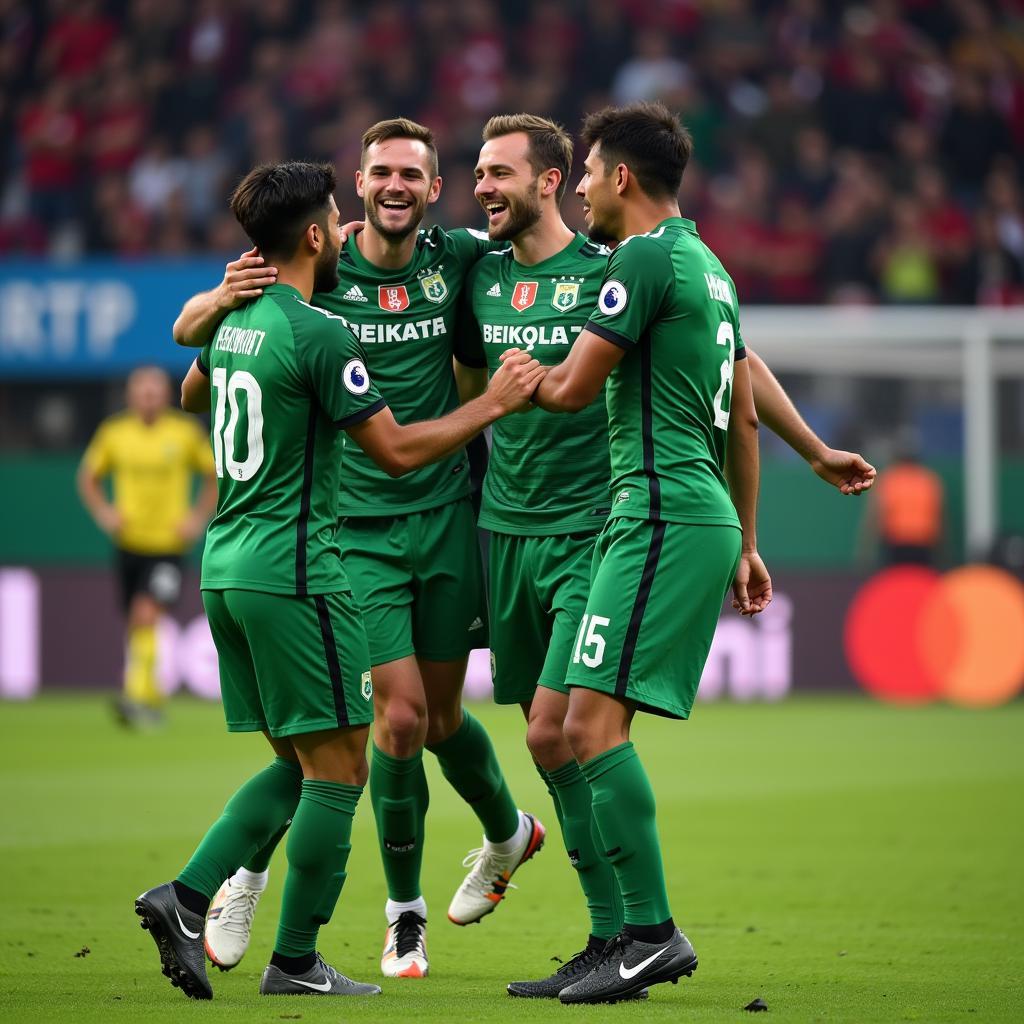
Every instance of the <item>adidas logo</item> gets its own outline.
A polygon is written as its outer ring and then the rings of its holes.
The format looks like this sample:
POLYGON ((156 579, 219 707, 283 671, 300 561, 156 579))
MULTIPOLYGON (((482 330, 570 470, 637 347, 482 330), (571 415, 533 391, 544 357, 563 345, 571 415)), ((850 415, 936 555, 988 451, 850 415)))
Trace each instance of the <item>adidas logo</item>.
POLYGON ((468 628, 470 632, 471 631, 482 629, 484 624, 480 617, 476 617, 472 622, 468 628))
POLYGON ((490 297, 501 297, 501 290, 499 285, 496 281, 491 288, 485 294, 490 297))
POLYGON ((358 285, 353 285, 343 296, 344 300, 359 302, 367 302, 368 300, 358 285))

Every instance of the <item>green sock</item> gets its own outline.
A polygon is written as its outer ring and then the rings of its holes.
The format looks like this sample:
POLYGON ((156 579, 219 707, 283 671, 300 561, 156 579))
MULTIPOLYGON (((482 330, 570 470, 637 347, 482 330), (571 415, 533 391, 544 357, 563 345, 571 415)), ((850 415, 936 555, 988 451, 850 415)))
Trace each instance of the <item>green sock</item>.
POLYGON ((601 939, 608 940, 621 931, 623 921, 623 908, 615 873, 607 860, 600 856, 592 808, 592 792, 577 763, 573 760, 548 773, 561 807, 561 822, 563 838, 572 865, 577 871, 580 884, 585 895, 591 920, 591 935, 601 939))
POLYGON ((326 781, 305 779, 302 783, 301 797, 293 819, 286 848, 289 866, 284 885, 282 906, 274 952, 293 958, 315 952, 319 927, 330 920, 346 878, 345 869, 349 854, 352 822, 363 787, 326 781))
POLYGON ((298 763, 278 757, 265 769, 247 781, 228 801, 220 818, 207 832, 177 880, 211 899, 223 882, 259 850, 295 811, 302 783, 302 772, 298 763))
POLYGON ((648 778, 631 742, 627 742, 608 750, 579 766, 593 793, 592 808, 603 855, 613 868, 622 897, 625 923, 637 925, 661 924, 671 918, 664 878, 664 871, 656 824, 655 800, 648 778))
POLYGON ((291 823, 291 815, 289 818, 264 846, 259 849, 253 856, 249 858, 243 866, 248 870, 254 873, 262 873, 268 869, 274 852, 285 835, 291 823))
POLYGON ((518 811, 506 783, 489 737, 481 724, 464 709, 462 724, 450 737, 428 748, 438 759, 443 775, 465 802, 469 804, 483 826, 486 838, 493 842, 502 842, 512 838, 519 826, 518 811))
POLYGON ((556 816, 561 828, 563 824, 563 811, 555 788, 548 771, 535 761, 534 766, 545 785, 551 798, 556 816))
POLYGON ((422 750, 409 758, 398 758, 381 751, 374 743, 369 778, 370 797, 375 818, 389 897, 394 901, 409 902, 422 896, 420 881, 425 831, 425 818, 429 802, 429 794, 422 758, 422 750))

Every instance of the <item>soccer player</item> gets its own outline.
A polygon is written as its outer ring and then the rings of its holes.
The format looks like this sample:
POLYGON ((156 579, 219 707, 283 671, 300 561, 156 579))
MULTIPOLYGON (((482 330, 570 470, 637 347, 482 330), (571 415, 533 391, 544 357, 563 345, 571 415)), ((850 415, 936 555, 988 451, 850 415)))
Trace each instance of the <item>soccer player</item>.
POLYGON ((203 931, 210 899, 227 876, 292 820, 287 850, 289 866, 274 954, 260 981, 260 994, 377 994, 379 987, 352 982, 329 966, 315 951, 319 927, 330 919, 345 878, 352 819, 367 773, 365 746, 373 715, 370 658, 364 628, 338 552, 336 506, 345 432, 392 477, 447 456, 500 416, 524 406, 544 371, 526 355, 480 397, 437 421, 399 426, 368 373, 360 346, 339 317, 308 305, 312 292, 336 286, 340 236, 332 166, 295 163, 262 166, 249 173, 232 195, 232 210, 256 246, 277 262, 279 279, 260 296, 229 314, 199 354, 182 387, 182 405, 197 412, 214 405, 211 434, 220 496, 203 558, 202 594, 218 653, 228 731, 265 731, 277 758, 236 792, 177 879, 141 894, 135 908, 157 943, 164 972, 192 998, 212 998, 205 968, 203 931))
POLYGON ((625 999, 654 984, 691 974, 698 964, 692 946, 675 925, 667 900, 652 790, 629 736, 636 710, 684 719, 689 715, 725 594, 732 585, 735 605, 747 616, 761 611, 771 600, 771 581, 756 549, 757 419, 741 335, 735 291, 727 272, 680 213, 676 194, 690 151, 690 138, 662 104, 639 104, 590 116, 582 135, 590 149, 580 187, 588 226, 597 234, 621 241, 609 261, 595 310, 563 361, 549 371, 533 399, 542 409, 572 412, 587 408, 607 383, 612 511, 596 545, 588 600, 576 634, 566 680, 570 690, 564 733, 589 787, 600 852, 614 872, 623 901, 624 924, 587 973, 559 993, 565 1004, 625 999))
POLYGON ((161 722, 163 697, 158 684, 156 628, 158 616, 175 603, 180 595, 182 557, 203 531, 216 503, 216 482, 212 456, 203 430, 192 418, 170 410, 170 383, 164 370, 149 365, 135 369, 127 380, 127 409, 103 421, 92 439, 79 466, 77 481, 81 500, 96 523, 114 542, 122 602, 127 618, 127 650, 122 693, 115 705, 120 719, 125 725, 143 727, 161 722), (203 479, 197 500, 191 503, 195 477, 203 479), (105 494, 104 479, 112 481, 112 501, 105 494))
MULTIPOLYGON (((490 560, 491 645, 495 698, 499 704, 519 703, 528 721, 527 744, 554 802, 565 845, 586 897, 592 925, 587 945, 548 978, 509 984, 511 995, 553 998, 593 966, 605 945, 622 927, 622 905, 612 867, 599 853, 592 836, 591 793, 562 731, 569 700, 565 677, 579 623, 585 610, 595 540, 609 513, 608 419, 603 393, 571 420, 538 409, 528 416, 503 419, 492 427, 492 446, 479 523, 491 531, 490 560)), ((572 141, 562 128, 547 119, 523 114, 491 118, 485 127, 477 171, 476 197, 488 215, 490 239, 508 244, 478 261, 467 279, 461 358, 497 371, 504 349, 522 344, 546 366, 563 362, 596 305, 610 252, 567 228, 558 211, 572 162, 572 141)), ((856 454, 830 449, 807 428, 764 363, 762 375, 754 378, 755 401, 786 440, 800 449, 831 482, 855 494, 870 485, 874 470, 856 454)))
MULTIPOLYGON (((386 976, 423 977, 429 970, 425 937, 427 909, 420 882, 428 794, 422 759, 424 745, 437 757, 444 776, 479 818, 484 830, 483 847, 466 858, 473 866, 451 901, 447 916, 461 926, 478 920, 498 907, 513 873, 541 847, 545 828, 532 816, 517 809, 486 731, 460 703, 468 650, 487 645, 485 594, 465 454, 461 451, 400 481, 393 480, 355 446, 346 446, 339 505, 341 555, 367 625, 374 678, 374 746, 369 783, 388 891, 385 913, 388 927, 380 967, 386 976)), ((401 423, 443 415, 459 405, 452 358, 458 351, 456 320, 466 272, 491 245, 481 232, 418 230, 427 209, 441 192, 436 149, 430 130, 404 118, 374 124, 365 134, 356 188, 365 208, 366 229, 348 238, 340 255, 338 286, 314 297, 315 304, 344 317, 361 340, 370 373, 401 423)), ((247 863, 216 898, 206 942, 213 961, 224 968, 238 963, 247 946, 256 897, 265 885, 272 844, 247 863)), ((186 344, 202 343, 231 306, 274 279, 262 254, 250 253, 228 270, 221 287, 190 299, 175 326, 175 339, 186 344)))

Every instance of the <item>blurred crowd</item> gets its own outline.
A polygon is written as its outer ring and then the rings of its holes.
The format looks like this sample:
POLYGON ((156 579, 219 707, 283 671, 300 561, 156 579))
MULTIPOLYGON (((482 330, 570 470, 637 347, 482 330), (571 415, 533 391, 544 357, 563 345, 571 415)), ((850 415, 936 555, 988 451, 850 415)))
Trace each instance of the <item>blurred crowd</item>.
MULTIPOLYGON (((1020 170, 1024 138, 1024 0, 865 0, 861 3, 794 0, 377 0, 372 5, 342 0, 0 0, 0 256, 105 254, 126 257, 239 252, 245 243, 226 207, 226 195, 245 169, 257 162, 305 157, 332 159, 345 183, 358 164, 361 133, 377 119, 406 114, 437 132, 445 187, 431 218, 450 227, 482 223, 472 195, 472 172, 483 122, 493 113, 524 110, 554 117, 575 132, 583 114, 605 104, 660 97, 677 110, 695 138, 695 158, 684 179, 683 207, 732 274, 744 303, 1024 303, 1024 205, 1020 170)), ((346 184, 337 196, 344 216, 359 216, 360 206, 346 184)), ((578 203, 570 193, 564 204, 568 220, 578 224, 578 203)))

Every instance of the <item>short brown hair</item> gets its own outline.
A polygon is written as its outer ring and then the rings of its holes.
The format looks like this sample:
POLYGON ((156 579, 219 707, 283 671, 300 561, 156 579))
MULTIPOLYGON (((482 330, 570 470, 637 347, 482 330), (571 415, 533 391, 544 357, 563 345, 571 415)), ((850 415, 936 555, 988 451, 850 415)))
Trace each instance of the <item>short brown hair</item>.
POLYGON ((437 178, 439 171, 438 155, 433 133, 429 128, 408 118, 400 117, 378 122, 367 129, 362 138, 361 164, 365 163, 365 155, 371 145, 392 139, 400 138, 423 142, 430 154, 430 177, 437 178))
POLYGON ((567 187, 573 156, 573 143, 571 137, 562 126, 553 121, 536 115, 523 113, 511 115, 500 115, 490 118, 483 130, 484 142, 507 135, 522 132, 528 136, 528 154, 532 170, 538 175, 551 168, 559 169, 562 177, 556 193, 556 200, 560 203, 567 187))
POLYGON ((231 209, 248 236, 264 255, 288 259, 293 256, 300 240, 310 223, 318 221, 325 230, 330 199, 336 188, 335 169, 330 163, 293 162, 265 164, 252 169, 235 188, 230 200, 231 209))
POLYGON ((640 102, 621 107, 607 107, 586 117, 581 134, 582 139, 588 147, 601 143, 600 155, 607 169, 623 162, 636 177, 642 191, 652 197, 675 197, 679 192, 682 176, 692 151, 692 138, 687 130, 664 104, 657 102, 640 102))

